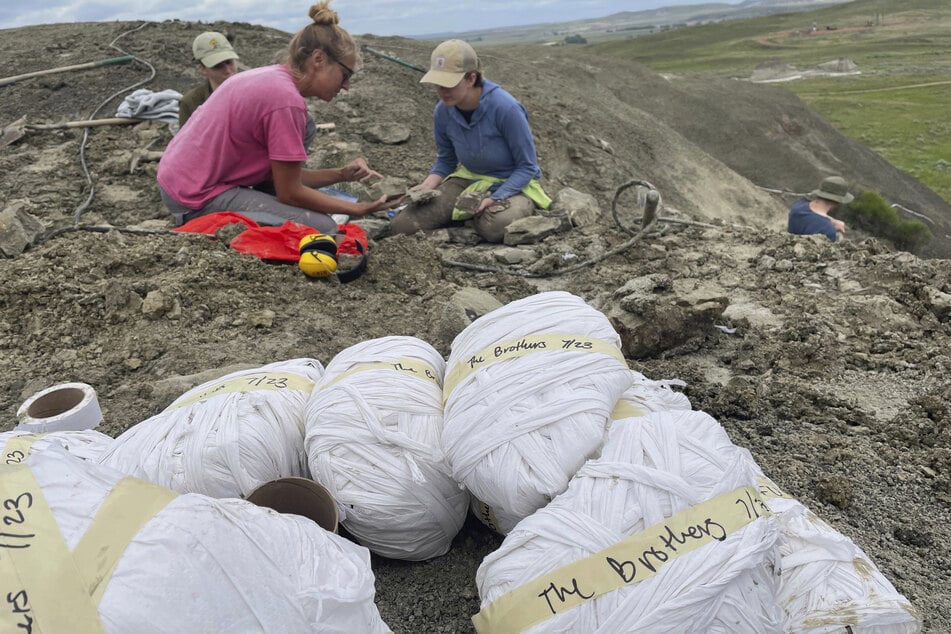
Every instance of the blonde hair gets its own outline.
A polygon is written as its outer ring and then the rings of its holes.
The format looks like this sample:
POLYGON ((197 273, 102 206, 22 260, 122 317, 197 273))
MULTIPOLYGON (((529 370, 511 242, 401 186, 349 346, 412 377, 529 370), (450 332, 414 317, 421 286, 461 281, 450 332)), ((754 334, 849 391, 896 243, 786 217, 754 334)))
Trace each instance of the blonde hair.
POLYGON ((350 55, 357 55, 356 45, 349 33, 340 26, 337 12, 329 8, 329 0, 322 0, 310 7, 309 13, 312 23, 299 30, 289 44, 285 61, 294 74, 304 74, 306 62, 314 50, 321 49, 337 62, 350 55))

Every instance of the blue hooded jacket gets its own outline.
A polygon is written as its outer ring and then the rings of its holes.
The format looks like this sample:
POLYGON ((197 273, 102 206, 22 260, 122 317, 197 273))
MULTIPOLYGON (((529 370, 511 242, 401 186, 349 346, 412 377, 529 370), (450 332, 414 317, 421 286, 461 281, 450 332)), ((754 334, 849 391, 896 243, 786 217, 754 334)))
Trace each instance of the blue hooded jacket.
POLYGON ((506 179, 493 189, 492 197, 499 200, 518 194, 532 179, 542 177, 525 107, 495 82, 484 80, 483 89, 479 104, 468 121, 455 106, 447 107, 440 101, 434 109, 434 135, 437 148, 437 156, 430 172, 444 177, 451 173, 461 164, 474 173, 506 179))

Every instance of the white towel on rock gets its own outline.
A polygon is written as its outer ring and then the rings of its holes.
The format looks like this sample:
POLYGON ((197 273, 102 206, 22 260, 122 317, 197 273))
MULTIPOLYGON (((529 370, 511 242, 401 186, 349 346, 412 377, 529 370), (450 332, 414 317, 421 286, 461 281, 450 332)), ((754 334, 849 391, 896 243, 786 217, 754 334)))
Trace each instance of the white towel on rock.
POLYGON ((116 116, 121 117, 161 120, 170 123, 177 123, 179 114, 179 104, 182 94, 170 89, 157 92, 146 89, 138 89, 125 97, 123 101, 118 108, 116 116))

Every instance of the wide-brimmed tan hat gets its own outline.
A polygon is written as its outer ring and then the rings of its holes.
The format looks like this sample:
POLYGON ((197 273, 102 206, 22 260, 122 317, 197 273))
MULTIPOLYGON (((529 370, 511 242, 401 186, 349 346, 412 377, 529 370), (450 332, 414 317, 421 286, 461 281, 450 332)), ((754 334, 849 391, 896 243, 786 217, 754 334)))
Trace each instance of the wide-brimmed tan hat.
POLYGON ((222 34, 218 32, 205 32, 196 37, 193 43, 193 52, 194 58, 208 68, 212 68, 218 64, 227 60, 233 59, 237 60, 239 57, 226 37, 222 34))
POLYGON ((843 178, 836 176, 832 176, 824 179, 818 188, 810 193, 812 197, 830 200, 841 203, 846 204, 854 200, 854 196, 848 192, 848 186, 846 182, 843 178))
POLYGON ((430 83, 447 88, 451 88, 457 85, 467 73, 481 70, 480 61, 474 49, 464 41, 456 39, 451 39, 443 42, 434 49, 431 55, 431 63, 430 70, 421 78, 420 83, 430 83))

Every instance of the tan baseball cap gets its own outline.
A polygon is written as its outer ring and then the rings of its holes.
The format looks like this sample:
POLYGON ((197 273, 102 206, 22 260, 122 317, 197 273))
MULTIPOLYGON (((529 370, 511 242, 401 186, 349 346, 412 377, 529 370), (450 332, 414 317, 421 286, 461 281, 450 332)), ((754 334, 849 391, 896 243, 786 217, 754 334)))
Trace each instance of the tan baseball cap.
POLYGON ((430 69, 419 82, 424 83, 429 83, 448 88, 456 86, 467 73, 481 70, 481 64, 475 51, 467 42, 456 39, 441 42, 432 52, 430 69))
POLYGON ((218 32, 204 32, 195 38, 193 42, 193 52, 194 58, 208 68, 214 67, 218 64, 227 60, 239 58, 227 38, 222 34, 218 32))

